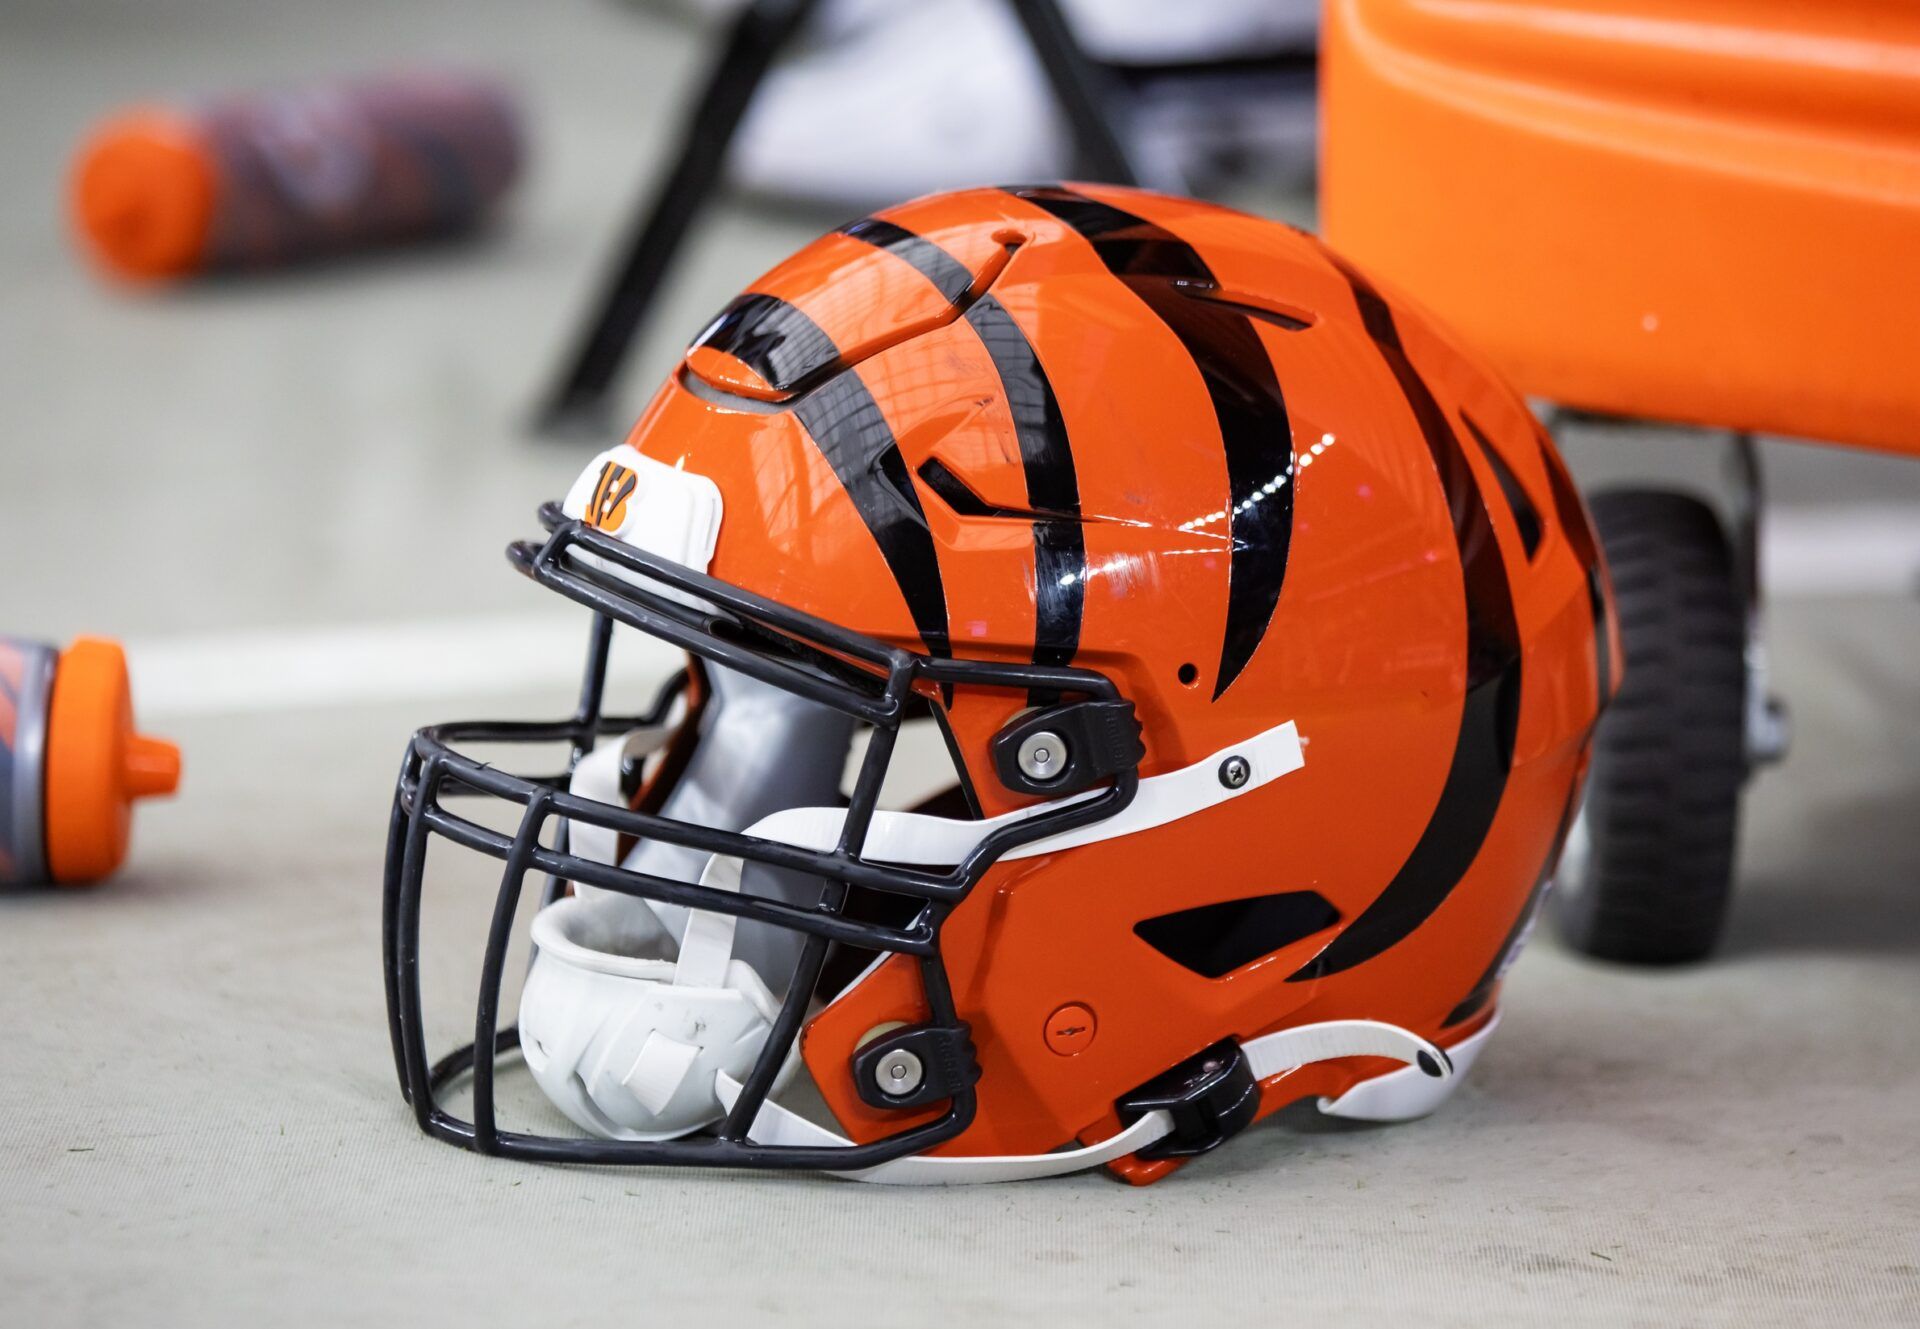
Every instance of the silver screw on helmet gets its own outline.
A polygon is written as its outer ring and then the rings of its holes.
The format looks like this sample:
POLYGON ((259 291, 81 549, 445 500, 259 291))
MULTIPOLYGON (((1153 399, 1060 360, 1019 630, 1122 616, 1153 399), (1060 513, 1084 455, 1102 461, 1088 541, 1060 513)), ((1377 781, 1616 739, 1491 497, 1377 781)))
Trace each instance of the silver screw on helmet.
POLYGON ((1017 763, 1021 772, 1029 778, 1038 781, 1050 780, 1061 774, 1067 764, 1068 750, 1065 740, 1056 732, 1041 730, 1026 736, 1020 744, 1017 755, 1017 763))
POLYGON ((902 1049, 895 1051, 883 1059, 875 1068, 875 1078, 882 1092, 893 1097, 902 1097, 911 1093, 921 1085, 924 1075, 922 1062, 913 1052, 902 1049))

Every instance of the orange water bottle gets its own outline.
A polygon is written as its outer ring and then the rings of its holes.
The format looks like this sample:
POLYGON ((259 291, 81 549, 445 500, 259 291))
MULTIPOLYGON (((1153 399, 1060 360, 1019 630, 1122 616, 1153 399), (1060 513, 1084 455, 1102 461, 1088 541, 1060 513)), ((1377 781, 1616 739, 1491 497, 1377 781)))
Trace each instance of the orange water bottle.
POLYGON ((173 794, 179 781, 181 758, 174 744, 135 732, 125 656, 118 643, 83 637, 63 651, 47 644, 0 636, 0 885, 39 883, 81 884, 108 876, 121 864, 129 844, 132 804, 139 799, 173 794))
POLYGON ((232 96, 193 106, 152 105, 121 111, 96 128, 79 153, 73 174, 72 217, 83 244, 109 273, 153 281, 209 271, 271 268, 347 251, 463 232, 479 224, 511 186, 522 164, 523 140, 517 107, 503 86, 487 77, 442 70, 417 70, 358 81, 232 96))

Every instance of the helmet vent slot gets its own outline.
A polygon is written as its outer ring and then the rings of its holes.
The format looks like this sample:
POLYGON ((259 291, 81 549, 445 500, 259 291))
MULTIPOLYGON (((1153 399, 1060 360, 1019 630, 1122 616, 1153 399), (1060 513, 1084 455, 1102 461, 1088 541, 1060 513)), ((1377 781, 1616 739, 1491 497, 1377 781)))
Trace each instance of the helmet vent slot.
POLYGON ((1282 305, 1266 298, 1225 290, 1219 287, 1177 278, 1172 284, 1179 293, 1190 298, 1222 306, 1238 314, 1290 331, 1306 331, 1314 325, 1315 317, 1311 312, 1297 307, 1282 305))
POLYGON ((1010 508, 992 504, 978 494, 955 472, 937 457, 929 457, 918 469, 918 474, 923 483, 957 515, 964 517, 983 517, 1034 521, 1038 520, 1079 522, 1083 519, 1077 514, 1045 510, 1010 508))
POLYGON ((1476 442, 1494 475, 1515 519, 1524 550, 1530 562, 1536 555, 1542 540, 1542 526, 1538 511, 1527 491, 1483 430, 1471 416, 1461 411, 1461 419, 1476 442))
POLYGON ((1333 926, 1341 918, 1338 909, 1316 891, 1304 890, 1229 900, 1144 920, 1133 925, 1136 936, 1176 963, 1207 978, 1217 978, 1333 926))

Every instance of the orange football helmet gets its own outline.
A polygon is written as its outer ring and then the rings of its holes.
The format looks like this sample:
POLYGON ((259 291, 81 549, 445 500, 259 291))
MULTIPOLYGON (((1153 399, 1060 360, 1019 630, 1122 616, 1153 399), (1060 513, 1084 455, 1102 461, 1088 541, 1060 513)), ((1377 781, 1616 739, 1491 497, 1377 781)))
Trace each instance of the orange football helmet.
POLYGON ((478 723, 421 730, 408 751, 394 808, 386 898, 388 996, 398 1075, 423 1129, 486 1152, 541 1159, 819 1168, 885 1181, 988 1181, 1104 1165, 1144 1183, 1294 1100, 1351 1118, 1410 1118, 1438 1105, 1494 1028, 1500 981, 1547 886, 1579 787, 1590 733, 1618 675, 1607 579, 1586 514, 1549 440, 1517 397, 1431 321, 1295 229, 1202 203, 1109 187, 980 189, 923 199, 827 234, 753 284, 702 332, 625 443, 596 458, 514 563, 596 614, 581 710, 555 725, 478 723), (421 877, 436 838, 503 859, 472 1046, 428 1063, 417 974, 421 877), (614 717, 603 702, 608 642, 630 628, 686 651, 690 662, 645 715, 614 717), (938 727, 953 762, 953 788, 908 807, 888 797, 887 768, 899 736, 921 721, 938 727), (546 1096, 584 1135, 505 1130, 496 1119, 494 1064, 516 1045, 546 1096), (507 945, 527 874, 548 876, 516 1028, 499 1017, 507 945), (522 778, 467 754, 472 743, 571 742, 569 774, 522 778), (478 793, 524 806, 513 834, 454 813, 449 794, 478 793), (444 1089, 474 1075, 472 1122, 441 1105, 444 1089))

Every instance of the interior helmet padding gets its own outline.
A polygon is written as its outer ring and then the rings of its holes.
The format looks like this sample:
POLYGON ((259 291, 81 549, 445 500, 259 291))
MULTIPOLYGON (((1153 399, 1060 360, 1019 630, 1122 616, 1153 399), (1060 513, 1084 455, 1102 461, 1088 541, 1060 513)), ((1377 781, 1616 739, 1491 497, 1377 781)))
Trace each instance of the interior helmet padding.
MULTIPOLYGON (((706 666, 711 692, 700 719, 700 734, 686 768, 659 809, 670 819, 739 832, 777 811, 795 807, 836 805, 855 723, 851 717, 721 666, 706 666)), ((741 920, 735 936, 734 956, 750 965, 776 994, 785 992, 805 937, 793 931, 741 920)), ((656 955, 652 919, 677 942, 686 929, 687 910, 677 905, 625 898, 621 942, 629 954, 656 955)), ((710 855, 702 850, 645 838, 633 847, 623 865, 629 870, 697 883, 710 855)), ((822 883, 804 874, 749 861, 740 884, 744 893, 800 904, 818 901, 822 883)), ((600 895, 590 887, 579 887, 581 895, 600 895)))

